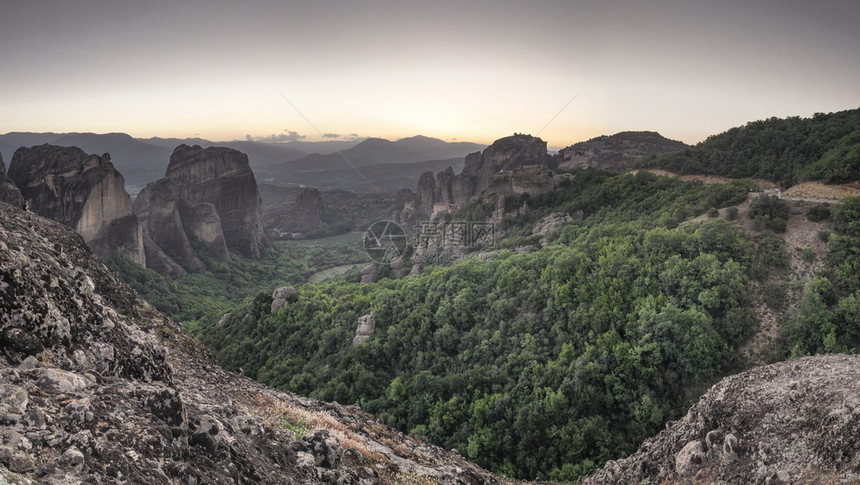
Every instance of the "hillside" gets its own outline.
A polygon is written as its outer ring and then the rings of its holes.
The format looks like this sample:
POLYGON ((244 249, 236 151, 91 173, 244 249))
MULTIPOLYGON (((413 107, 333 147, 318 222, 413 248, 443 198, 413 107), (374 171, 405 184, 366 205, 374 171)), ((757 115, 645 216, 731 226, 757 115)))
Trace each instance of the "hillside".
POLYGON ((324 190, 346 190, 357 194, 376 193, 393 193, 403 188, 413 189, 419 179, 421 174, 427 171, 440 172, 450 167, 455 170, 462 170, 465 159, 461 157, 442 160, 431 160, 409 163, 393 163, 368 165, 360 168, 360 175, 353 170, 331 170, 296 173, 289 176, 290 184, 308 185, 324 190))
MULTIPOLYGON (((253 311, 271 304, 271 294, 260 294, 254 303, 230 312, 241 317, 228 326, 217 325, 220 315, 202 320, 196 333, 227 368, 242 367, 249 376, 278 387, 324 399, 356 403, 400 429, 462 452, 485 466, 513 476, 571 479, 601 462, 633 451, 631 445, 655 432, 666 418, 680 414, 699 385, 739 366, 731 348, 754 331, 755 322, 745 305, 750 266, 759 265, 751 238, 720 220, 689 227, 663 228, 705 201, 721 206, 746 198, 747 186, 706 186, 643 174, 635 176, 583 170, 556 192, 530 199, 529 221, 555 211, 584 214, 564 229, 557 243, 522 255, 505 250, 486 261, 471 259, 447 268, 428 268, 418 277, 360 285, 347 282, 299 286, 296 301, 277 314, 253 311), (366 345, 351 346, 361 316, 373 314, 376 329, 366 345), (689 339, 689 347, 670 352, 661 348, 676 339, 689 339), (606 380, 620 366, 650 370, 645 374, 635 371, 606 380), (701 292, 710 296, 706 306, 699 302, 701 292)), ((498 245, 512 248, 541 238, 532 236, 527 221, 514 219, 498 228, 508 234, 498 245)), ((480 221, 480 201, 453 216, 480 221)))
POLYGON ((780 183, 786 188, 802 181, 819 181, 831 184, 857 181, 860 176, 860 108, 827 114, 819 113, 810 118, 791 117, 782 119, 776 118, 751 122, 711 137, 693 147, 674 153, 650 157, 637 163, 638 168, 657 168, 681 174, 697 174, 725 176, 733 178, 760 178, 780 183))
POLYGON ((602 136, 574 144, 559 151, 560 161, 558 165, 562 168, 594 168, 606 170, 623 171, 631 167, 633 163, 647 156, 677 151, 689 147, 684 143, 668 139, 655 132, 623 132, 608 136, 602 136))
POLYGON ((355 483, 498 484, 512 483, 465 461, 462 457, 400 434, 356 407, 323 403, 266 388, 244 376, 219 369, 197 341, 142 300, 90 253, 82 239, 69 228, 0 203, 0 406, 0 482, 16 484, 53 483, 195 483, 218 484, 238 483, 351 484, 355 483))
POLYGON ((461 168, 466 155, 480 150, 485 147, 479 144, 463 142, 449 142, 421 136, 392 141, 378 138, 369 138, 348 149, 328 154, 312 154, 302 158, 270 167, 262 172, 263 178, 279 184, 294 183, 313 185, 321 189, 347 190, 360 193, 375 192, 393 192, 401 188, 412 188, 422 172, 428 170, 443 170, 449 166, 461 168))
MULTIPOLYGON (((512 477, 572 480, 596 466, 634 452, 637 444, 683 414, 709 385, 760 360, 770 361, 824 352, 860 350, 852 324, 859 314, 854 248, 860 245, 854 226, 857 198, 812 211, 813 203, 785 209, 788 228, 809 218, 824 219, 812 238, 828 238, 827 244, 783 238, 767 228, 779 228, 778 216, 782 202, 774 198, 749 198, 750 182, 703 184, 644 173, 618 175, 592 170, 572 171, 554 191, 513 199, 502 208, 478 199, 450 216, 452 221, 496 221, 495 244, 471 249, 476 257, 443 268, 430 265, 418 276, 361 284, 346 282, 301 286, 285 310, 268 314, 271 294, 261 293, 253 303, 233 310, 230 325, 220 325, 218 314, 199 321, 194 330, 225 367, 242 367, 247 375, 277 387, 321 399, 358 404, 392 426, 448 448, 456 448, 481 465, 512 477), (569 214, 569 220, 548 233, 542 228, 557 214, 569 214), (750 348, 751 337, 763 339, 750 348)), ((382 264, 381 275, 395 271, 382 264)))

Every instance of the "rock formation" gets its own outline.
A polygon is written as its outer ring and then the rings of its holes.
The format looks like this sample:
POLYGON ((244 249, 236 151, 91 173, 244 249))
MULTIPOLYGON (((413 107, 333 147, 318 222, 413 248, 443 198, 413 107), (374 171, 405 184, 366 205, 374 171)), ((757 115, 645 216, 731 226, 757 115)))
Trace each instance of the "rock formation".
POLYGON ((370 484, 430 483, 453 484, 507 484, 513 481, 494 476, 457 455, 397 433, 355 407, 319 402, 270 389, 239 374, 221 371, 201 345, 180 327, 155 311, 91 254, 81 237, 62 225, 0 203, 0 483, 26 484, 111 483, 204 484, 370 484))
POLYGON ((324 226, 323 219, 325 216, 325 210, 320 191, 314 188, 305 188, 296 199, 296 217, 297 225, 301 228, 303 232, 311 232, 319 230, 324 226))
POLYGON ((321 192, 315 188, 304 188, 296 195, 292 204, 278 213, 277 217, 271 217, 267 218, 268 227, 280 233, 299 233, 303 235, 311 233, 318 233, 325 230, 329 227, 324 221, 326 211, 321 192))
POLYGON ((548 154, 546 142, 539 138, 528 135, 518 134, 499 139, 479 154, 474 153, 467 156, 461 176, 474 177, 475 184, 473 194, 479 194, 487 188, 492 177, 499 172, 505 170, 509 171, 527 165, 545 165, 551 168, 556 166, 555 159, 548 154))
POLYGON ((287 306, 294 295, 296 295, 297 291, 293 286, 285 286, 276 289, 272 294, 273 301, 270 308, 271 313, 275 313, 287 306))
POLYGON ((564 226, 574 220, 574 218, 582 218, 584 213, 580 210, 575 213, 575 217, 565 213, 555 212, 548 215, 536 223, 532 231, 532 235, 538 235, 543 236, 539 243, 542 247, 548 245, 550 241, 556 238, 564 226))
POLYGON ((376 279, 378 272, 378 270, 375 264, 370 264, 361 269, 360 273, 361 277, 360 282, 363 284, 368 284, 373 283, 376 279))
POLYGON ((125 190, 123 176, 114 168, 107 153, 102 156, 88 155, 78 148, 42 145, 29 148, 21 147, 16 151, 10 164, 8 176, 15 181, 28 208, 35 213, 62 223, 75 229, 101 258, 108 260, 120 249, 132 260, 141 265, 146 265, 142 227, 132 209, 131 199, 125 190))
POLYGON ((437 193, 436 180, 432 172, 428 171, 423 173, 419 179, 416 198, 417 202, 416 207, 419 217, 429 219, 432 214, 433 206, 436 200, 435 198, 437 193))
POLYGON ((356 347, 367 342, 373 334, 375 330, 375 318, 373 314, 364 315, 358 318, 358 325, 355 336, 352 341, 352 346, 356 347))
MULTIPOLYGON (((451 167, 435 176, 430 172, 425 172, 419 180, 416 200, 417 210, 420 216, 429 219, 436 215, 456 209, 460 205, 468 202, 489 188, 493 176, 503 171, 512 171, 526 166, 533 165, 554 168, 557 164, 557 160, 548 154, 545 142, 539 138, 528 135, 517 134, 496 141, 481 152, 472 153, 466 157, 464 170, 455 176, 451 167)), ((524 178, 518 183, 529 183, 524 178)))
MULTIPOLYGON (((148 185, 137 195, 133 206, 135 212, 145 224, 147 241, 152 243, 146 245, 148 266, 162 273, 183 275, 186 269, 192 271, 202 271, 207 267, 199 257, 188 236, 180 209, 183 201, 179 199, 175 183, 169 179, 161 179, 148 185), (176 271, 176 267, 183 268, 176 271)), ((189 212, 186 208, 185 215, 189 212)))
POLYGON ((194 246, 200 244, 212 256, 223 261, 230 261, 229 249, 247 257, 260 258, 260 247, 270 247, 270 243, 263 230, 260 198, 254 176, 249 167, 247 156, 233 149, 215 147, 205 148, 182 145, 173 150, 165 177, 146 186, 135 199, 134 210, 146 226, 146 249, 149 260, 149 267, 163 273, 182 274, 186 271, 199 271, 207 268, 194 246))
POLYGON ((0 154, 0 201, 10 204, 19 208, 24 208, 24 201, 20 191, 15 185, 13 181, 6 175, 5 165, 2 158, 2 154, 0 154))
POLYGON ((228 248, 236 251, 243 256, 256 259, 260 257, 260 247, 271 247, 262 225, 261 203, 254 175, 250 168, 247 156, 239 151, 229 148, 180 145, 176 148, 171 156, 165 178, 175 181, 179 196, 192 203, 208 203, 213 205, 221 221, 224 239, 228 248))
POLYGON ((600 136, 584 142, 580 142, 563 149, 559 152, 561 168, 594 168, 621 172, 632 167, 634 162, 649 155, 666 153, 683 149, 688 146, 684 143, 668 139, 655 132, 641 131, 643 132, 623 132, 608 136, 600 136))
POLYGON ((583 484, 670 483, 747 483, 751 484, 857 482, 860 478, 860 411, 860 356, 821 355, 761 367, 724 379, 709 390, 681 420, 669 423, 663 432, 645 441, 637 452, 627 458, 610 462, 582 480, 583 484), (824 482, 814 479, 830 477, 824 482))
POLYGON ((543 165, 528 165, 509 171, 503 171, 496 174, 491 178, 488 186, 484 193, 485 198, 492 199, 503 196, 508 197, 515 197, 525 194, 532 196, 545 192, 551 191, 556 189, 561 178, 551 169, 543 165))

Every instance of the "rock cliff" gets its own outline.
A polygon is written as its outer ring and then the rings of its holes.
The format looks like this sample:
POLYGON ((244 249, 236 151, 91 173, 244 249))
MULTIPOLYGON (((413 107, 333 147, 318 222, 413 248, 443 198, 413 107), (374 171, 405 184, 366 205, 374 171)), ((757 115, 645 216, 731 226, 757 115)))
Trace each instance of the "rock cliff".
POLYGON ((860 415, 860 356, 822 355, 760 367, 725 379, 712 387, 681 420, 669 423, 664 431, 647 441, 630 457, 608 463, 582 480, 583 484, 672 483, 739 483, 762 484, 795 483, 860 483, 860 415))
POLYGON ((684 143, 668 139, 655 132, 641 131, 643 132, 622 132, 609 136, 601 136, 566 147, 559 152, 561 168, 594 168, 620 172, 632 167, 634 162, 647 156, 681 150, 688 147, 684 143))
POLYGON ((174 181, 177 187, 179 196, 193 203, 208 203, 213 205, 220 219, 224 237, 227 247, 248 258, 260 258, 260 247, 270 247, 271 244, 264 231, 262 221, 261 202, 255 178, 250 168, 247 155, 231 148, 217 147, 202 148, 198 146, 179 145, 172 153, 165 177, 174 181))
POLYGON ((186 269, 192 271, 203 271, 206 267, 191 244, 180 210, 182 202, 178 197, 175 183, 169 179, 161 179, 148 185, 137 195, 133 206, 135 212, 145 224, 147 238, 152 244, 147 244, 147 253, 148 267, 163 273, 184 274, 186 269), (184 269, 175 270, 176 265, 184 269))
POLYGON ((271 212, 267 220, 269 226, 277 233, 295 233, 308 234, 326 230, 328 226, 324 221, 326 214, 326 209, 321 192, 315 188, 303 188, 295 197, 292 203, 284 210, 278 211, 277 217, 271 217, 271 212))
POLYGON ((433 210, 433 206, 436 201, 435 197, 437 192, 436 179, 432 172, 423 172, 419 179, 416 198, 417 202, 417 211, 419 216, 428 220, 431 215, 433 210))
POLYGON ((263 230, 261 204, 256 182, 245 155, 233 149, 214 147, 205 148, 182 145, 173 150, 165 177, 146 186, 138 195, 134 202, 134 211, 142 220, 146 229, 145 240, 149 267, 163 273, 174 274, 203 270, 207 267, 194 247, 203 246, 210 255, 223 261, 230 261, 229 249, 247 257, 260 258, 260 247, 270 247, 270 243, 263 230))
POLYGON ((78 148, 42 145, 29 148, 21 147, 16 151, 10 164, 8 176, 13 180, 19 189, 27 207, 35 213, 62 223, 75 229, 101 258, 110 259, 120 248, 130 259, 145 266, 145 256, 142 227, 132 211, 131 199, 125 190, 123 176, 114 168, 107 153, 102 156, 88 155, 78 148))
MULTIPOLYGON (((554 168, 557 164, 557 159, 548 154, 546 143, 539 138, 528 135, 516 134, 496 141, 481 152, 472 153, 466 157, 465 166, 460 174, 455 175, 451 167, 435 175, 431 172, 423 173, 419 180, 416 199, 416 210, 423 217, 429 219, 435 214, 442 213, 468 202, 490 187, 492 179, 500 172, 509 172, 527 166, 540 166, 554 168)), ((520 176, 519 182, 531 184, 520 176)), ((511 185, 510 180, 501 183, 511 185)))
POLYGON ((479 154, 474 153, 467 156, 461 176, 473 178, 475 182, 474 194, 479 194, 487 188, 492 177, 499 172, 505 170, 510 171, 528 165, 545 165, 554 169, 557 161, 547 153, 547 143, 539 138, 528 135, 516 134, 496 141, 479 154))
POLYGON ((554 190, 558 185, 561 178, 554 171, 543 165, 529 165, 509 171, 503 171, 496 174, 490 179, 489 185, 484 193, 485 198, 494 199, 502 196, 509 197, 515 197, 526 193, 531 196, 554 190))
POLYGON ((15 185, 13 181, 6 175, 5 163, 3 162, 2 155, 0 155, 0 201, 5 202, 14 206, 21 208, 24 206, 24 201, 19 189, 15 185))
POLYGON ((0 203, 0 484, 110 484, 129 483, 174 484, 290 483, 367 484, 505 484, 511 481, 492 475, 457 455, 397 433, 358 408, 318 402, 267 388, 241 375, 220 370, 201 345, 180 327, 152 309, 92 255, 81 237, 62 225, 0 203))

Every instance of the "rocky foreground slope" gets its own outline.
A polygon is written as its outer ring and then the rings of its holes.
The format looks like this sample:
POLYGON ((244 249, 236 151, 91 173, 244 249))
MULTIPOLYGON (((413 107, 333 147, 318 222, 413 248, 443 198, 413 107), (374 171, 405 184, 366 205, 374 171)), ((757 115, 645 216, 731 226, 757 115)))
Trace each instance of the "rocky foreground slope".
POLYGON ((760 367, 725 379, 714 386, 678 421, 669 423, 664 431, 643 443, 639 450, 628 458, 610 462, 581 481, 582 484, 677 483, 773 484, 786 483, 860 483, 860 356, 822 355, 760 367))
POLYGON ((216 366, 198 342, 143 301, 92 255, 81 237, 67 227, 0 202, 0 483, 91 484, 126 483, 203 484, 254 483, 331 483, 335 484, 416 483, 489 484, 508 483, 453 454, 410 438, 388 428, 357 408, 318 402, 269 389, 238 374, 227 373, 216 366))

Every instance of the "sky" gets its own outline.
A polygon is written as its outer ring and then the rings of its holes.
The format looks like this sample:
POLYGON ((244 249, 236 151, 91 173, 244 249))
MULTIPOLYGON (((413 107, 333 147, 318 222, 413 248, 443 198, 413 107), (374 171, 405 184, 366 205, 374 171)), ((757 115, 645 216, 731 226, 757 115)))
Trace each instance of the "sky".
POLYGON ((0 4, 0 131, 127 133, 135 137, 200 137, 218 141, 241 139, 316 140, 374 136, 393 140, 419 134, 443 139, 486 143, 517 132, 540 136, 552 147, 562 147, 597 136, 631 130, 648 130, 692 144, 746 122, 772 117, 805 116, 860 107, 860 0, 559 1, 353 1, 190 1, 3 0, 0 4))

